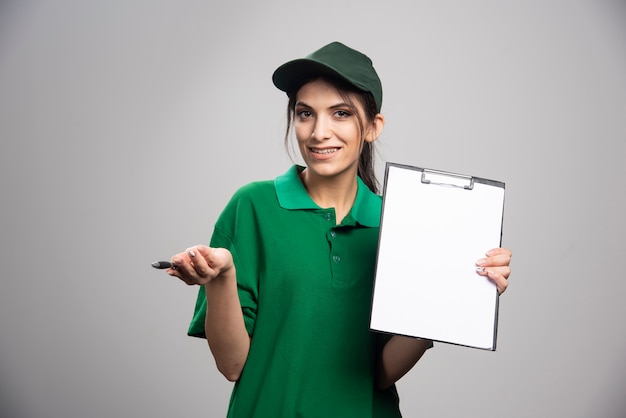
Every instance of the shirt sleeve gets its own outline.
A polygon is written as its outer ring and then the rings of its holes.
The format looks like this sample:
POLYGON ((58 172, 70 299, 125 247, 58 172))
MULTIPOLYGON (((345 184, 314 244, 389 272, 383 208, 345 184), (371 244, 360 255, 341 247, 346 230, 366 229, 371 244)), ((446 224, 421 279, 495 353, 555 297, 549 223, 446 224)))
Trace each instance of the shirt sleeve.
MULTIPOLYGON (((258 283, 256 271, 258 255, 256 251, 257 238, 249 236, 249 231, 256 230, 249 225, 256 218, 250 214, 248 209, 250 202, 246 203, 246 199, 242 199, 238 192, 227 206, 217 222, 209 245, 214 248, 226 248, 231 252, 237 275, 238 294, 244 318, 245 325, 249 335, 252 336, 256 319, 258 290, 258 283)), ((205 338, 206 296, 204 287, 199 288, 193 315, 188 331, 189 336, 205 338)))

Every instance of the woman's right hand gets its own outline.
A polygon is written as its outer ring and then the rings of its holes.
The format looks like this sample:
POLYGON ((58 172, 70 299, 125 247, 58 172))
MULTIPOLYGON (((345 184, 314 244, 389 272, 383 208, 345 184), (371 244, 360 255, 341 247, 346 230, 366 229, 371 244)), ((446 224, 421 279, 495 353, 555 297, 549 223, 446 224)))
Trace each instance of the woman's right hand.
POLYGON ((247 358, 250 346, 250 337, 247 331, 241 305, 239 300, 236 276, 236 270, 231 252, 226 249, 199 245, 189 248, 184 252, 175 255, 170 259, 174 266, 166 271, 169 275, 177 277, 189 285, 203 285, 206 298, 206 313, 204 327, 206 338, 215 359, 218 370, 230 381, 235 382, 240 377, 247 358))
POLYGON ((171 260, 174 267, 167 270, 167 273, 172 276, 177 277, 189 285, 204 285, 219 277, 223 273, 234 267, 232 256, 229 250, 222 248, 213 248, 202 245, 198 245, 193 247, 188 248, 185 252, 174 255, 171 260))

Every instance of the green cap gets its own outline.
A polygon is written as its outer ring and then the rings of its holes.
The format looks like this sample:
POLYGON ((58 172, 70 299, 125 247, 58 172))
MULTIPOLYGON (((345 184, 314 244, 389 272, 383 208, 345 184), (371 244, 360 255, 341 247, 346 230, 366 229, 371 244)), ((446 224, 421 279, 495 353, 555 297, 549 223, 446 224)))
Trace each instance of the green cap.
POLYGON ((372 93, 379 113, 382 105, 382 85, 369 57, 339 42, 332 42, 303 58, 290 61, 277 68, 273 75, 272 79, 275 86, 286 93, 290 94, 309 78, 316 76, 330 76, 344 80, 360 90, 372 93))

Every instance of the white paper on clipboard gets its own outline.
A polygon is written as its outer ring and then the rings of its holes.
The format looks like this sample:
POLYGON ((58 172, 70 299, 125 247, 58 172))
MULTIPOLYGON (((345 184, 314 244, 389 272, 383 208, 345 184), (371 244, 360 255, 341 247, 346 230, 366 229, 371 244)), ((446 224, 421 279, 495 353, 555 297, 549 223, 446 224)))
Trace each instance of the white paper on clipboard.
POLYGON ((392 163, 386 163, 383 203, 370 328, 374 330, 494 351, 496 344, 498 312, 498 293, 494 283, 476 273, 475 261, 484 257, 487 250, 501 246, 504 199, 504 183, 480 178, 392 163))

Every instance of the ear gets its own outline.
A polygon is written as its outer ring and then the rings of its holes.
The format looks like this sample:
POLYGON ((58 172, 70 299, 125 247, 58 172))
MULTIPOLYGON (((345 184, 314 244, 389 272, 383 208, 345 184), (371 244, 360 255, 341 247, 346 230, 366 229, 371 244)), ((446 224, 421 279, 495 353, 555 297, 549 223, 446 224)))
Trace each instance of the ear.
POLYGON ((385 121, 383 115, 379 113, 374 118, 371 124, 368 132, 365 137, 365 142, 372 142, 376 141, 382 132, 384 125, 385 121))

